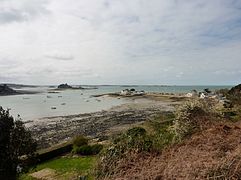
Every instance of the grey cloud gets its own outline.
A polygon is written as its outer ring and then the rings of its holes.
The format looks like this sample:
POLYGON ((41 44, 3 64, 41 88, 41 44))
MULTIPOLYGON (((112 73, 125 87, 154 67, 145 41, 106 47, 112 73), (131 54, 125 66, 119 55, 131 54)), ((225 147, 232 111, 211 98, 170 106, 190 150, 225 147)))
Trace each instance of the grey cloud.
POLYGON ((22 12, 20 12, 17 10, 11 9, 13 10, 1 10, 0 8, 0 23, 8 23, 16 21, 22 21, 24 19, 21 13, 22 12))
POLYGON ((74 58, 74 56, 73 55, 65 54, 56 53, 54 54, 47 54, 44 56, 51 59, 60 60, 67 61, 75 59, 74 58))
POLYGON ((38 16, 42 14, 48 14, 51 12, 46 9, 47 0, 24 0, 20 2, 21 1, 16 0, 12 0, 6 1, 8 0, 4 0, 0 1, 0 24, 6 24, 14 22, 19 22, 28 21, 33 19, 38 16))

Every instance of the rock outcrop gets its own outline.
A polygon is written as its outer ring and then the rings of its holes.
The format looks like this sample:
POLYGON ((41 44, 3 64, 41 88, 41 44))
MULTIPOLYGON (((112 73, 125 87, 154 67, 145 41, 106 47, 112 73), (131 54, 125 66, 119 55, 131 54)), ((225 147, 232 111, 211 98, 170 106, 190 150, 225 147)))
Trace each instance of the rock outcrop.
POLYGON ((60 84, 58 87, 58 89, 71 89, 74 88, 66 83, 64 84, 60 84))

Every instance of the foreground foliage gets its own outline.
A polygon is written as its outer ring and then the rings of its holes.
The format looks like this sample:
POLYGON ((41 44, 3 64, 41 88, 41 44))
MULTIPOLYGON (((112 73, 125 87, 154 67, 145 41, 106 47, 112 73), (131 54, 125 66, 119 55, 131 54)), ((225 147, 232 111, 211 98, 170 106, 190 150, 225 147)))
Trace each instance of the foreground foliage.
MULTIPOLYGON (((100 179, 130 178, 135 179, 161 179, 194 179, 198 178, 203 179, 241 179, 241 158, 240 153, 241 148, 240 144, 241 126, 241 122, 238 124, 233 124, 233 120, 227 119, 224 112, 228 108, 222 107, 222 103, 215 99, 209 98, 204 99, 193 99, 182 104, 178 107, 174 115, 170 113, 159 116, 146 123, 141 127, 135 127, 113 138, 109 146, 103 150, 98 160, 98 164, 96 168, 96 177, 100 179)), ((241 107, 236 104, 235 107, 236 112, 240 111, 241 107)), ((236 116, 236 123, 241 120, 241 116, 236 116)), ((235 108, 229 108, 231 112, 235 108)))
POLYGON ((144 128, 142 127, 135 127, 130 129, 126 132, 119 135, 113 138, 111 143, 108 147, 104 149, 100 155, 98 160, 98 164, 96 168, 96 176, 99 178, 108 177, 114 174, 124 163, 125 159, 128 159, 128 157, 131 157, 131 154, 146 153, 160 153, 162 149, 171 143, 173 139, 174 135, 169 129, 169 127, 172 123, 172 121, 158 121, 156 119, 147 123, 148 128, 152 129, 152 133, 150 133, 144 128))
POLYGON ((173 129, 176 139, 180 141, 182 139, 198 130, 202 129, 202 126, 206 126, 209 121, 215 117, 219 116, 219 114, 215 107, 216 103, 211 100, 206 99, 208 100, 194 100, 188 101, 184 103, 178 107, 175 113, 175 119, 174 124, 172 129, 173 129))
POLYGON ((26 170, 24 169, 28 166, 25 166, 31 162, 28 161, 32 161, 34 157, 37 145, 35 141, 32 137, 30 131, 28 131, 25 127, 23 123, 20 119, 16 120, 15 121, 11 115, 10 117, 9 110, 4 110, 1 106, 0 108, 0 179, 14 179, 17 174, 18 170, 26 170))

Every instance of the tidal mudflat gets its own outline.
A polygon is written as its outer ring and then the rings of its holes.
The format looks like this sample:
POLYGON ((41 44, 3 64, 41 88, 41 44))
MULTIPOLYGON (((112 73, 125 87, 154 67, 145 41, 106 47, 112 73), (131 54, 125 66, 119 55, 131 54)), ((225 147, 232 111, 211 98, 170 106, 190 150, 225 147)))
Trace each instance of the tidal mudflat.
POLYGON ((158 114, 169 111, 173 111, 175 106, 180 103, 180 99, 171 99, 175 96, 167 97, 169 96, 159 96, 155 94, 149 94, 149 95, 138 97, 115 97, 118 98, 127 98, 129 99, 128 103, 113 107, 109 110, 105 110, 92 113, 86 113, 74 115, 62 116, 49 117, 36 119, 32 121, 26 122, 26 126, 33 132, 33 135, 37 140, 39 144, 39 148, 46 148, 56 144, 61 143, 68 141, 76 135, 83 134, 92 138, 96 138, 100 140, 104 140, 108 136, 116 131, 120 131, 123 129, 135 124, 141 123, 158 114))

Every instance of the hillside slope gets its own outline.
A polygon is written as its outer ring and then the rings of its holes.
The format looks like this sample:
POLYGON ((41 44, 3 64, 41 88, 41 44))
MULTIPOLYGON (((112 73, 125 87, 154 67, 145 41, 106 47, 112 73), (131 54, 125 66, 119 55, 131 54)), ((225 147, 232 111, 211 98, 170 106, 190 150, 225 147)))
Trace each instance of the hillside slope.
POLYGON ((117 172, 111 179, 156 179, 154 180, 163 179, 224 179, 226 178, 241 179, 241 131, 240 124, 224 123, 215 123, 207 129, 194 134, 189 138, 188 138, 181 143, 167 148, 163 151, 161 155, 154 155, 150 153, 131 155, 130 158, 118 163, 119 165, 117 172))

